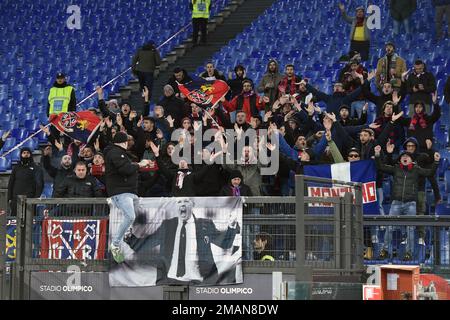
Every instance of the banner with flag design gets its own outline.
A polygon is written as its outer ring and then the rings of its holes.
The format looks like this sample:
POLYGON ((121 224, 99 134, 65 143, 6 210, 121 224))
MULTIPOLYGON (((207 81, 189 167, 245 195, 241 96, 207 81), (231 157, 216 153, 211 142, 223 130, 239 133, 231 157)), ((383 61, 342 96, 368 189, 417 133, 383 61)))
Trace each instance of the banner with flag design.
POLYGON ((230 88, 226 82, 221 80, 214 80, 214 81, 198 78, 186 84, 178 84, 179 89, 181 93, 185 96, 192 102, 198 105, 203 108, 213 107, 221 98, 225 96, 230 88))
POLYGON ((69 220, 45 219, 42 223, 42 235, 41 258, 48 259, 65 259, 88 260, 98 260, 105 259, 105 253, 107 241, 107 219, 91 220, 69 220))
MULTIPOLYGON (((374 160, 364 160, 360 161, 349 162, 327 165, 323 165, 305 166, 304 171, 304 175, 331 179, 346 182, 362 182, 363 214, 379 214, 379 209, 377 196, 376 179, 376 168, 374 160)), ((314 184, 308 184, 308 196, 313 197, 342 197, 345 193, 350 192, 354 193, 353 188, 340 185, 320 186, 314 186, 314 184)))
POLYGON ((89 111, 81 111, 77 112, 71 112, 61 113, 57 115, 51 115, 49 120, 59 131, 67 135, 74 140, 78 140, 84 143, 88 143, 100 125, 100 118, 96 115, 89 111))

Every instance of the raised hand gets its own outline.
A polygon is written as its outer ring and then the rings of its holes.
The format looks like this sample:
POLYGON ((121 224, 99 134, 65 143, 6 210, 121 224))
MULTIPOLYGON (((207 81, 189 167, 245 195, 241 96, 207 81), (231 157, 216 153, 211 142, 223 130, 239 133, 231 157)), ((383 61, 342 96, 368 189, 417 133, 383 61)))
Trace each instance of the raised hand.
POLYGON ((345 7, 344 4, 340 3, 339 2, 338 6, 340 10, 341 11, 345 11, 345 7))
POLYGON ((168 122, 170 127, 173 127, 174 126, 174 122, 175 120, 169 115, 170 116, 166 117, 166 119, 168 122))
POLYGON ((130 113, 129 118, 130 121, 134 121, 132 120, 137 117, 137 112, 134 110, 133 109, 130 113))
POLYGON ((94 144, 94 148, 97 152, 100 151, 100 144, 99 137, 95 140, 94 144))
POLYGON ((426 142, 427 149, 430 150, 432 149, 433 143, 430 139, 426 139, 425 143, 426 142))
POLYGON ((389 142, 391 141, 389 139, 386 146, 386 149, 387 153, 392 154, 395 148, 395 145, 389 142))
POLYGON ((54 143, 56 148, 60 151, 64 150, 63 149, 63 145, 57 140, 59 139, 55 139, 54 143))
POLYGON ((433 104, 437 104, 438 98, 438 96, 437 91, 432 93, 431 92, 432 100, 433 104))
POLYGON ((95 89, 99 99, 102 100, 104 96, 103 95, 103 88, 99 86, 97 86, 96 89, 95 89))
POLYGON ((113 124, 112 121, 109 117, 107 117, 103 120, 105 120, 105 123, 108 128, 111 128, 113 124))
POLYGON ((373 123, 372 122, 369 126, 369 128, 373 129, 377 129, 382 126, 380 125, 382 124, 373 123))
POLYGON ((271 143, 266 143, 266 148, 271 151, 273 152, 276 148, 276 145, 275 145, 271 143))
POLYGON ((268 122, 269 119, 272 115, 272 111, 269 111, 265 113, 263 121, 266 122, 268 122))
POLYGON ((401 96, 398 96, 398 92, 396 91, 394 91, 392 95, 392 100, 395 105, 396 105, 400 102, 401 98, 401 96))
POLYGON ((159 139, 163 139, 164 136, 162 131, 159 129, 157 129, 156 132, 156 137, 159 139))
POLYGON ((11 130, 6 130, 8 131, 5 131, 2 135, 1 139, 4 141, 7 139, 11 132, 11 130))
POLYGON ((326 116, 330 118, 333 122, 334 122, 338 121, 336 119, 336 115, 333 113, 326 113, 326 116))
POLYGON ((380 155, 381 151, 381 147, 382 146, 378 145, 374 148, 375 155, 378 156, 380 155))
POLYGON ((365 111, 369 110, 368 109, 369 104, 366 102, 364 105, 362 110, 365 111))
POLYGON ((123 125, 123 121, 122 117, 120 113, 117 113, 116 118, 116 122, 119 127, 122 127, 123 125))
POLYGON ((158 146, 160 145, 156 146, 153 141, 151 141, 150 144, 151 149, 153 153, 156 156, 154 157, 159 157, 160 146, 158 146))
POLYGON ((139 129, 142 125, 143 121, 143 115, 141 115, 138 122, 137 121, 137 126, 139 129))
POLYGON ((377 69, 373 70, 370 72, 369 73, 367 79, 369 82, 374 78, 375 78, 376 74, 376 70, 377 69))
POLYGON ((435 162, 439 162, 441 157, 439 153, 437 152, 435 153, 434 154, 434 158, 435 162))
POLYGON ((394 113, 392 116, 392 118, 391 118, 393 122, 394 122, 399 119, 399 118, 403 116, 403 111, 402 111, 397 114, 394 113))
POLYGON ((149 90, 146 85, 145 87, 144 85, 143 94, 144 99, 147 103, 149 100, 149 90))
POLYGON ((194 131, 197 131, 201 129, 201 126, 198 121, 193 121, 193 127, 194 131))
MULTIPOLYGON (((51 132, 50 134, 50 130, 48 126, 39 125, 40 129, 48 136, 50 136, 51 132)), ((9 133, 8 134, 9 136, 10 131, 8 131, 3 134, 9 133)), ((2 138, 4 141, 5 139, 3 139, 3 136, 2 137, 2 138)))
POLYGON ((325 135, 327 141, 330 142, 332 139, 332 135, 330 130, 328 129, 327 128, 325 135))
POLYGON ((266 96, 263 97, 263 102, 268 103, 270 102, 270 98, 266 96))

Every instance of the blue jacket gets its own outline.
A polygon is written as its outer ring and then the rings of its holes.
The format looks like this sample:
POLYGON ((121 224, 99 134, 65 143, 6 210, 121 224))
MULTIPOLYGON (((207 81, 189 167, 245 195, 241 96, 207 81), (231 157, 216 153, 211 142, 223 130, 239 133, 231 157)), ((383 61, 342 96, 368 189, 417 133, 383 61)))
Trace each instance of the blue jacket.
MULTIPOLYGON (((308 83, 306 86, 307 90, 317 97, 318 101, 324 101, 327 106, 327 113, 335 113, 339 119, 339 110, 340 106, 344 105, 349 105, 359 97, 362 91, 363 86, 359 87, 355 90, 349 94, 343 93, 339 93, 327 94, 316 89, 308 83)), ((367 80, 364 81, 367 82, 367 80)))

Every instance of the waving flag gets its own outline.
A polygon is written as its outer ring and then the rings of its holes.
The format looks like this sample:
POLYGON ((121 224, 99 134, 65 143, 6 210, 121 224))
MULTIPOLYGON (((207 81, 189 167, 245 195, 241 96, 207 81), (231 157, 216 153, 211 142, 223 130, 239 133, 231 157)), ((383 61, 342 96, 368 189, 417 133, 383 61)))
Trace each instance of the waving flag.
MULTIPOLYGON (((379 214, 376 184, 376 168, 373 160, 365 160, 363 161, 348 162, 329 165, 323 165, 305 166, 304 171, 304 175, 331 179, 346 182, 362 182, 363 214, 379 214)), ((341 197, 347 192, 354 192, 351 187, 339 185, 328 186, 324 187, 323 184, 319 186, 315 186, 312 184, 308 186, 308 196, 327 197, 341 197)))
POLYGON ((105 259, 107 227, 107 219, 93 220, 69 220, 47 219, 42 222, 42 235, 41 258, 50 259, 63 259, 90 260, 105 259))
POLYGON ((89 111, 81 111, 79 112, 68 112, 50 116, 50 122, 61 132, 67 135, 73 139, 78 140, 84 143, 88 143, 91 138, 94 134, 98 128, 100 124, 100 120, 98 116, 89 111))
POLYGON ((220 99, 226 95, 229 89, 228 85, 225 81, 219 80, 210 81, 200 78, 198 78, 186 84, 178 84, 179 89, 181 93, 189 99, 189 100, 203 108, 214 106, 220 99))

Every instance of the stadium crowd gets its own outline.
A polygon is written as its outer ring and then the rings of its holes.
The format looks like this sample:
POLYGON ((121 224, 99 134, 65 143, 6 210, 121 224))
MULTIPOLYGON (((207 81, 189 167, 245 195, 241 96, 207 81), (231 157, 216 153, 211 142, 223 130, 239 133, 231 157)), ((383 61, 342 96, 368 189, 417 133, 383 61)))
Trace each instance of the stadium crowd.
MULTIPOLYGON (((53 180, 53 197, 107 197, 105 159, 109 144, 127 142, 127 155, 136 163, 146 160, 145 165, 140 165, 136 190, 139 197, 186 196, 288 196, 294 194, 294 174, 301 174, 305 165, 328 164, 374 159, 377 166, 377 188, 381 214, 427 214, 426 179, 432 187, 435 205, 442 201, 436 177, 440 156, 435 150, 433 126, 439 119, 441 114, 435 78, 422 60, 406 61, 396 53, 394 42, 386 42, 385 55, 379 58, 376 70, 370 72, 362 64, 363 58, 367 59, 367 50, 360 54, 353 43, 345 66, 340 72, 331 92, 323 92, 314 86, 314 82, 297 74, 294 65, 288 64, 282 69, 274 59, 267 62, 267 71, 259 84, 246 77, 246 66, 239 65, 234 68, 235 74, 226 76, 209 62, 202 74, 192 75, 180 67, 174 68, 172 77, 167 80, 161 99, 151 111, 150 104, 151 90, 145 85, 153 82, 147 75, 140 75, 143 102, 146 106, 141 114, 127 101, 105 100, 102 88, 97 87, 98 105, 90 110, 101 119, 100 127, 88 144, 73 140, 55 130, 43 127, 48 137, 48 145, 42 149, 42 169, 34 163, 29 149, 22 148, 20 161, 13 169, 8 188, 8 199, 14 212, 18 194, 36 198, 43 192, 43 168, 53 180), (180 91, 177 84, 187 84, 196 76, 211 81, 227 81, 230 91, 214 108, 204 109, 187 99, 180 91), (215 152, 203 141, 201 155, 203 163, 197 165, 192 161, 195 155, 185 156, 175 163, 171 157, 176 148, 186 144, 195 145, 194 132, 204 132, 208 129, 215 129, 217 133, 214 137, 223 149, 215 152), (267 129, 275 139, 259 136, 256 144, 243 143, 242 159, 234 158, 234 164, 218 164, 215 160, 229 155, 227 148, 245 137, 245 132, 252 129, 258 133, 260 129, 267 129), (260 174, 261 166, 256 159, 259 152, 269 152, 274 150, 279 145, 280 161, 278 173, 270 176, 260 174), (383 212, 383 181, 391 175, 393 179, 390 198, 390 212, 383 212), (182 129, 176 140, 172 142, 171 135, 177 129, 182 129), (224 134, 228 128, 234 130, 235 136, 224 134), (377 90, 370 89, 373 81, 377 90)), ((62 89, 69 87, 70 105, 74 111, 75 101, 74 89, 67 84, 63 74, 58 74, 54 87, 62 89)), ((49 96, 49 115, 58 113, 49 96)), ((450 101, 450 85, 447 79, 446 102, 450 101)))

